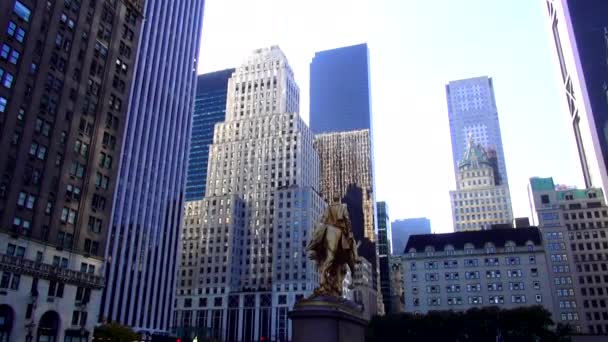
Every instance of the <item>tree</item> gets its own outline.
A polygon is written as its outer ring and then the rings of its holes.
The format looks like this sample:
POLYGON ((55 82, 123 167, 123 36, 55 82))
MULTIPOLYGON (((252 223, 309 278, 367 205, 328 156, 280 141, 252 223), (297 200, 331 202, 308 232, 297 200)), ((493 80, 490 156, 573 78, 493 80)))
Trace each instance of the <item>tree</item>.
POLYGON ((559 325, 553 330, 554 323, 549 312, 541 306, 524 307, 508 310, 502 310, 497 307, 474 308, 465 312, 443 311, 432 311, 425 315, 416 315, 405 313, 374 317, 368 326, 366 333, 366 342, 381 342, 404 341, 411 342, 422 341, 426 342, 431 341, 483 342, 490 341, 513 342, 569 342, 567 335, 571 333, 569 327, 559 325))
POLYGON ((136 333, 130 328, 115 322, 105 324, 95 328, 94 334, 95 340, 101 341, 116 342, 128 342, 139 341, 140 336, 136 333))

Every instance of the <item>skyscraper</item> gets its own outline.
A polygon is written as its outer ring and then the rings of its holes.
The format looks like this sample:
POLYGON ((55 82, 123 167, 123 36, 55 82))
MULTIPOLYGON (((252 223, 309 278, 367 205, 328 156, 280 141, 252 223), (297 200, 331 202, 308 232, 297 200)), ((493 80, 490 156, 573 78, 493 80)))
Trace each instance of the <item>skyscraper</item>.
POLYGON ((368 238, 371 242, 376 240, 375 229, 373 180, 371 150, 371 139, 369 130, 320 134, 315 137, 315 148, 319 155, 321 164, 320 183, 321 194, 328 203, 332 202, 334 198, 344 199, 348 206, 350 211, 356 212, 355 207, 360 207, 364 218, 359 224, 358 220, 353 221, 353 230, 356 239, 368 238))
MULTIPOLYGON (((372 266, 374 290, 379 291, 380 281, 378 274, 378 247, 376 243, 376 229, 374 181, 373 145, 369 69, 369 56, 367 44, 360 44, 316 53, 310 66, 310 123, 312 131, 316 134, 315 147, 319 153, 321 164, 321 194, 329 203, 334 197, 341 198, 347 205, 350 213, 355 238, 362 243, 359 249, 359 254, 368 260, 372 266)), ((382 304, 382 295, 377 294, 379 310, 382 304)))
POLYGON ((310 66, 310 125, 314 134, 372 129, 369 64, 369 55, 366 43, 319 52, 316 53, 310 66))
POLYGON ((608 66, 606 62, 608 55, 608 2, 601 0, 574 1, 570 0, 546 0, 555 47, 563 83, 564 96, 571 116, 572 126, 586 186, 608 189, 608 95, 607 91, 608 73, 608 66))
POLYGON ((66 1, 2 0, 0 5, 0 147, 4 151, 0 156, 0 268, 1 274, 0 341, 90 340, 97 321, 104 279, 101 273, 111 213, 111 200, 115 189, 129 97, 142 21, 142 1, 116 1, 112 4, 98 1, 66 1))
POLYGON ((192 130, 188 166, 188 174, 186 184, 186 201, 203 199, 205 192, 205 185, 207 176, 208 156, 209 146, 213 141, 213 133, 215 124, 225 119, 226 101, 228 81, 235 69, 227 69, 198 76, 194 109, 192 120, 192 130))
POLYGON ((490 229, 495 225, 512 224, 513 218, 512 209, 508 185, 504 184, 496 184, 495 169, 494 165, 483 146, 475 142, 471 136, 462 160, 458 164, 458 171, 456 179, 456 190, 449 192, 452 206, 452 215, 455 231, 480 230, 490 229))
POLYGON ((446 89, 453 156, 454 175, 458 175, 458 163, 462 160, 467 149, 468 140, 470 136, 487 150, 493 149, 496 153, 497 185, 508 184, 507 174, 498 115, 494 93, 492 79, 486 76, 449 82, 446 89))
POLYGON ((423 234, 431 234, 431 224, 429 218, 411 218, 398 220, 391 222, 392 248, 393 255, 404 255, 404 250, 410 235, 423 234))
POLYGON ((377 202, 377 209, 378 235, 378 258, 380 281, 380 286, 384 308, 384 312, 393 312, 391 305, 391 269, 389 257, 391 256, 391 224, 388 209, 386 202, 377 202))
POLYGON ((313 135, 299 115, 299 89, 295 81, 293 72, 280 47, 256 49, 233 74, 229 81, 225 121, 216 125, 213 143, 210 147, 206 195, 204 200, 187 202, 180 264, 175 331, 185 337, 193 337, 201 331, 211 331, 212 336, 226 341, 288 340, 292 331, 286 314, 298 299, 310 294, 319 282, 314 264, 306 256, 305 246, 316 222, 324 209, 325 203, 319 195, 319 158, 313 147, 313 135))
POLYGON ((529 192, 534 221, 537 222, 545 240, 548 268, 555 310, 553 320, 559 323, 572 325, 577 332, 591 334, 608 335, 608 314, 606 310, 606 284, 608 280, 608 270, 606 263, 608 248, 608 211, 602 190, 598 188, 577 189, 573 188, 556 188, 552 178, 531 178, 529 192))
POLYGON ((203 14, 203 0, 179 0, 171 1, 147 0, 145 7, 146 24, 143 29, 140 49, 132 52, 138 54, 133 91, 128 103, 129 111, 123 147, 121 153, 120 178, 114 199, 111 230, 106 251, 106 286, 102 300, 101 317, 106 320, 116 321, 147 332, 163 332, 169 330, 175 290, 176 261, 179 249, 186 175, 187 160, 196 82, 196 68, 203 14))

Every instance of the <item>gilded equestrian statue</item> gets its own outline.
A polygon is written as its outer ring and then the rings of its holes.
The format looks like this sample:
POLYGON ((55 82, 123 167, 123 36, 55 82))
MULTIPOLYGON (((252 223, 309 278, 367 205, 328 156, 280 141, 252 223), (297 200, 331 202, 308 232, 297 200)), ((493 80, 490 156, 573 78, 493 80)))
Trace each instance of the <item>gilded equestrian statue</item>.
POLYGON ((355 271, 355 264, 357 260, 357 245, 353 237, 351 224, 347 207, 334 198, 334 203, 328 206, 320 220, 316 225, 312 238, 307 247, 309 254, 309 258, 315 261, 320 275, 320 284, 314 291, 313 296, 325 296, 342 297, 343 280, 346 274, 346 264, 353 275, 355 271))

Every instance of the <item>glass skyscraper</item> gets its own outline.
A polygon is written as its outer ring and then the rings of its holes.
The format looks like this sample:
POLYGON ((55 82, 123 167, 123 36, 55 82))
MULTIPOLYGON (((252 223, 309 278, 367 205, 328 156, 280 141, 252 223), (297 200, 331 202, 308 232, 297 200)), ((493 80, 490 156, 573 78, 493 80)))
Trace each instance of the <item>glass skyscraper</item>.
POLYGON ((453 156, 454 174, 458 176, 458 163, 463 159, 470 138, 487 149, 492 159, 496 155, 497 184, 508 184, 507 174, 498 115, 494 93, 492 79, 487 76, 479 77, 448 82, 446 89, 453 156))
POLYGON ((429 219, 424 217, 420 218, 411 218, 398 220, 391 222, 391 229, 392 255, 403 255, 408 240, 410 235, 423 234, 431 234, 431 223, 429 219))
POLYGON ((204 198, 207 173, 208 156, 209 146, 213 142, 214 125, 225 120, 226 101, 228 81, 235 69, 227 69, 198 76, 192 123, 192 130, 188 166, 188 171, 186 187, 186 201, 196 200, 200 200, 204 198))
POLYGON ((378 235, 378 262, 380 270, 380 280, 383 303, 385 312, 395 312, 391 306, 391 300, 390 289, 391 285, 390 280, 390 263, 389 258, 392 253, 391 242, 392 238, 391 231, 391 223, 388 208, 386 202, 377 202, 377 209, 378 235))
POLYGON ((586 186, 591 187, 602 187, 605 191, 608 187, 608 71, 608 2, 601 0, 574 1, 570 0, 546 0, 555 47, 563 82, 562 84, 571 118, 572 126, 586 186))
MULTIPOLYGON (((378 273, 378 247, 376 243, 376 212, 373 151, 373 136, 371 110, 371 96, 368 47, 366 43, 317 52, 310 65, 310 127, 315 135, 315 146, 321 159, 321 194, 328 203, 335 197, 340 198, 346 203, 351 214, 361 211, 361 215, 352 221, 356 238, 363 239, 358 254, 367 259, 372 266, 374 290, 379 290, 380 284, 378 273), (358 227, 364 228, 360 237, 358 227)), ((378 309, 382 309, 381 295, 378 294, 378 309)))
POLYGON ((370 77, 369 72, 369 56, 367 44, 360 44, 315 53, 313 60, 310 66, 310 126, 314 134, 359 130, 372 128, 371 111, 370 77))
POLYGON ((147 0, 145 4, 145 20, 134 78, 119 171, 120 177, 114 199, 112 221, 106 252, 105 278, 106 282, 99 320, 115 321, 131 326, 137 331, 164 332, 169 330, 175 293, 177 258, 181 243, 179 233, 181 228, 192 111, 196 82, 196 69, 203 15, 204 0, 175 0, 171 1, 147 0))

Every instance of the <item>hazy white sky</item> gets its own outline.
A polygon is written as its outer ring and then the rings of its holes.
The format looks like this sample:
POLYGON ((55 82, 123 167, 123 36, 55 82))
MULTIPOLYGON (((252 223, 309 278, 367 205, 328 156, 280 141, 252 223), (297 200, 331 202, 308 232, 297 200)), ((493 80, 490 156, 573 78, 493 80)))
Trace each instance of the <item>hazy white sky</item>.
POLYGON ((309 65, 316 51, 366 42, 370 48, 372 100, 375 142, 377 199, 388 203, 391 220, 425 216, 431 219, 433 232, 452 232, 449 190, 455 189, 445 89, 445 84, 451 80, 485 75, 493 77, 515 216, 530 216, 526 186, 530 176, 553 176, 557 183, 582 186, 582 178, 553 50, 551 37, 547 27, 546 11, 543 0, 348 0, 206 0, 199 73, 238 66, 253 49, 276 44, 285 52, 295 73, 301 94, 301 115, 308 121, 309 65))

